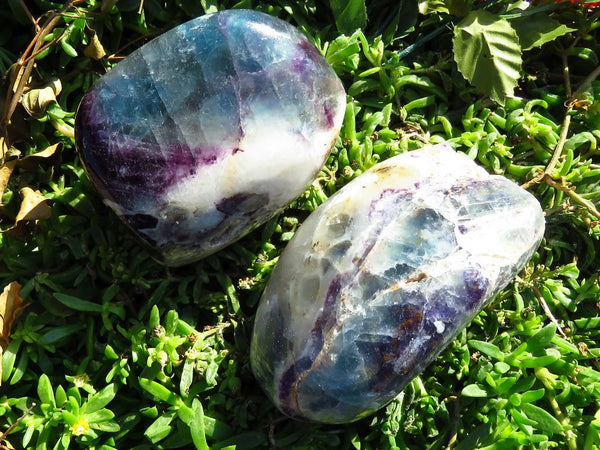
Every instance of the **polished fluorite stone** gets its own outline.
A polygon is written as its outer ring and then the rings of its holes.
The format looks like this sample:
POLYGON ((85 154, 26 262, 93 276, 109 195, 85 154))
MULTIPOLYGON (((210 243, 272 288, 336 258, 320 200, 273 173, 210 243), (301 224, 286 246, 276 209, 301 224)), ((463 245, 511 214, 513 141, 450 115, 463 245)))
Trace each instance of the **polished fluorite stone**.
POLYGON ((300 194, 314 178, 324 163, 340 129, 345 108, 345 93, 339 79, 318 50, 305 36, 288 23, 263 13, 246 10, 231 10, 203 16, 177 27, 146 44, 126 58, 100 79, 82 100, 76 119, 76 142, 87 173, 109 206, 145 241, 155 248, 167 265, 179 265, 194 261, 225 247, 274 215, 300 194))
POLYGON ((256 317, 251 348, 251 360, 253 371, 267 393, 284 413, 294 418, 327 423, 351 422, 375 411, 393 399, 473 318, 489 300, 505 286, 535 252, 544 232, 544 220, 541 208, 534 197, 504 177, 490 175, 465 156, 442 144, 399 155, 377 165, 344 187, 307 218, 284 251, 262 297, 256 317))

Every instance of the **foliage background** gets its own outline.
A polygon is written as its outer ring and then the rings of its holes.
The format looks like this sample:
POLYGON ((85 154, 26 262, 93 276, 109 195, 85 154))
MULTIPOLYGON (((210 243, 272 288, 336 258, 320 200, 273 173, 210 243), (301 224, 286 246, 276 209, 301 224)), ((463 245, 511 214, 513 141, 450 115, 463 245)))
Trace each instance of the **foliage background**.
POLYGON ((81 0, 66 2, 8 0, 0 5, 0 69, 3 73, 0 184, 2 188, 0 251, 1 308, 2 384, 0 388, 0 430, 10 431, 0 438, 4 447, 29 448, 236 448, 547 448, 594 449, 600 447, 599 286, 599 196, 600 83, 594 80, 598 74, 598 11, 589 5, 549 1, 331 1, 81 0), (249 369, 248 352, 253 315, 263 287, 283 248, 303 219, 332 193, 383 158, 445 140, 492 172, 503 174, 528 188, 540 201, 548 219, 545 239, 530 264, 429 367, 380 413, 344 427, 298 423, 282 416, 261 392, 249 369), (256 8, 292 22, 313 39, 345 84, 349 100, 342 132, 320 177, 285 212, 232 246, 196 264, 169 270, 157 264, 100 200, 85 175, 73 147, 73 117, 82 94, 118 60, 153 37, 190 18, 222 8, 256 8))

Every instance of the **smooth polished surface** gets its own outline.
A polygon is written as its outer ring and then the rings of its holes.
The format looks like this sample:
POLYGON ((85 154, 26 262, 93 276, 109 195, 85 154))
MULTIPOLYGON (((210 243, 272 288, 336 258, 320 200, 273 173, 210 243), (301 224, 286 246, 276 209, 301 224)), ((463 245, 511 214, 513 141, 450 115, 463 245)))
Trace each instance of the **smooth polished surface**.
POLYGON ((542 238, 545 224, 541 208, 534 197, 506 178, 489 175, 466 156, 441 145, 402 154, 378 164, 343 188, 308 217, 284 251, 263 295, 256 317, 251 350, 251 367, 264 389, 282 411, 293 418, 329 423, 351 422, 375 411, 393 399, 473 318, 489 300, 502 289, 533 255, 542 238))
POLYGON ((345 93, 340 81, 320 53, 305 36, 288 23, 263 13, 246 10, 232 10, 199 17, 158 37, 131 54, 100 79, 82 100, 76 120, 76 142, 87 173, 109 206, 145 241, 157 250, 166 264, 176 266, 197 260, 228 245, 273 216, 301 193, 315 177, 325 161, 340 129, 345 108, 345 93))

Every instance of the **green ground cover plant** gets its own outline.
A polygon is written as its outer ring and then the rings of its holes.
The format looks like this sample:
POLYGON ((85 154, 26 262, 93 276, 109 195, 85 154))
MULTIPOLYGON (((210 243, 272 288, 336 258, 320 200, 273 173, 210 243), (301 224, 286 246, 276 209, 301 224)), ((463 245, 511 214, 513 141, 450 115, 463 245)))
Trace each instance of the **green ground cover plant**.
POLYGON ((340 0, 69 0, 8 0, 0 4, 0 70, 4 76, 0 96, 0 289, 0 448, 165 449, 169 448, 412 449, 600 449, 600 147, 599 15, 598 2, 435 0, 428 1, 340 0), (248 356, 253 317, 260 295, 281 251, 307 215, 343 185, 379 161, 400 153, 445 140, 491 172, 505 175, 535 194, 544 208, 547 224, 545 238, 530 264, 476 318, 435 361, 390 404, 374 416, 342 427, 296 422, 281 415, 260 390, 251 373, 248 356), (101 201, 85 175, 74 149, 73 126, 77 103, 93 83, 115 63, 148 40, 193 17, 227 8, 256 8, 297 25, 324 54, 347 88, 348 104, 341 134, 325 167, 305 193, 277 217, 228 248, 197 263, 171 270, 158 264, 101 201))

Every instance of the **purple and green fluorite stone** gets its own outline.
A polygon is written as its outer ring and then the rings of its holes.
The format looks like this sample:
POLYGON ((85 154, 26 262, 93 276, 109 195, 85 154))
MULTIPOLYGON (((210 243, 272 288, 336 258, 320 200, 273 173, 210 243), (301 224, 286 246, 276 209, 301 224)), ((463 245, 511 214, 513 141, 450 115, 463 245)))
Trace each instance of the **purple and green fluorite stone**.
POLYGON ((313 212, 301 226, 282 254, 263 294, 255 320, 251 351, 252 369, 267 393, 284 413, 294 418, 327 423, 351 422, 374 412, 390 401, 429 364, 474 317, 523 267, 536 250, 544 233, 544 218, 539 204, 533 196, 504 177, 490 175, 466 156, 442 144, 399 155, 382 162, 349 183, 313 212))
POLYGON ((107 203, 144 241, 154 247, 166 264, 176 266, 194 261, 224 248, 273 216, 304 191, 321 169, 338 134, 345 110, 345 92, 337 76, 316 47, 301 33, 288 23, 263 13, 247 10, 231 10, 203 16, 175 28, 148 43, 130 55, 103 76, 84 97, 78 111, 75 130, 77 146, 88 175, 107 203))

